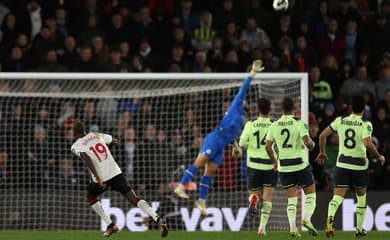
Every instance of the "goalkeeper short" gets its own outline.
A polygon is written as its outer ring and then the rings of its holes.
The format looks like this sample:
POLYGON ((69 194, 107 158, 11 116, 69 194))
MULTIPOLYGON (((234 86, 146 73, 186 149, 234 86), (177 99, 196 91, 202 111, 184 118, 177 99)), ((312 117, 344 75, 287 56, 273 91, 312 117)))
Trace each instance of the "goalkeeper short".
POLYGON ((253 191, 255 191, 263 188, 264 187, 275 187, 277 183, 278 177, 278 173, 272 169, 273 170, 261 170, 250 168, 248 167, 247 171, 248 175, 248 190, 253 191))
POLYGON ((227 144, 223 144, 224 141, 221 140, 219 134, 215 131, 213 131, 206 135, 204 139, 202 147, 199 153, 205 155, 208 159, 214 163, 219 166, 222 163, 224 155, 224 151, 227 144))
POLYGON ((368 169, 366 170, 354 170, 337 167, 335 169, 335 187, 342 188, 356 188, 354 189, 364 188, 368 186, 369 178, 369 173, 368 169))

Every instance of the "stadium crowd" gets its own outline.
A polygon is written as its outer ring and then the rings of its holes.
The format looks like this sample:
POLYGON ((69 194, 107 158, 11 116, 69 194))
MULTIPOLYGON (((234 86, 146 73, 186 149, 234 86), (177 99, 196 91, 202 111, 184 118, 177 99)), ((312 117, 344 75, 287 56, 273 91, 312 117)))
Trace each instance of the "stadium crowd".
MULTIPOLYGON (((291 0, 288 12, 277 13, 271 8, 272 1, 252 0, 245 1, 231 0, 211 1, 173 0, 83 0, 41 0, 0 0, 0 69, 5 72, 245 72, 252 61, 261 57, 268 72, 308 72, 310 80, 310 108, 309 125, 311 137, 318 143, 318 135, 335 117, 344 114, 349 97, 358 92, 363 93, 367 103, 364 118, 374 123, 374 140, 382 154, 390 158, 390 0, 331 0, 327 1, 291 0)), ((90 100, 78 104, 65 99, 36 102, 31 107, 31 99, 1 97, 0 129, 2 137, 2 145, 0 149, 0 180, 5 183, 37 186, 76 187, 87 180, 82 163, 70 155, 70 146, 73 140, 71 125, 78 119, 83 120, 91 130, 108 131, 120 138, 123 144, 113 151, 131 181, 141 181, 135 183, 141 192, 147 186, 165 193, 167 186, 155 180, 168 182, 182 171, 180 166, 190 163, 201 145, 203 135, 213 126, 198 126, 195 108, 183 109, 183 120, 177 127, 162 129, 158 121, 145 121, 158 111, 156 104, 145 101, 90 100), (169 168, 167 176, 162 176, 161 168, 169 168), (165 159, 174 164, 170 166, 165 159)), ((333 134, 327 147, 329 159, 325 166, 318 166, 313 161, 319 150, 312 151, 310 158, 318 187, 328 190, 332 188, 333 170, 337 156, 338 136, 333 134)), ((244 187, 245 172, 240 170, 242 159, 232 159, 229 148, 225 155, 225 161, 220 170, 217 183, 220 190, 244 187)), ((371 189, 390 189, 390 160, 382 167, 370 158, 371 189)), ((212 116, 207 116, 211 125, 221 118, 225 104, 220 104, 212 116)), ((27 90, 34 83, 26 79, 24 86, 27 90)), ((0 92, 7 91, 7 85, 1 81, 0 92)), ((220 101, 224 103, 227 96, 223 93, 220 101)))

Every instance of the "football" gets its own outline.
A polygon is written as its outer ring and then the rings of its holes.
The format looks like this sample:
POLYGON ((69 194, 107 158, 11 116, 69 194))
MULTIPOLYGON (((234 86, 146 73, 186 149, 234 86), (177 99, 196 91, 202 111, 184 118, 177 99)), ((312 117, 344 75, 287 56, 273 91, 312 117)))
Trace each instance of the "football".
POLYGON ((274 10, 279 11, 283 10, 287 10, 289 5, 288 0, 274 0, 273 2, 273 6, 274 10))

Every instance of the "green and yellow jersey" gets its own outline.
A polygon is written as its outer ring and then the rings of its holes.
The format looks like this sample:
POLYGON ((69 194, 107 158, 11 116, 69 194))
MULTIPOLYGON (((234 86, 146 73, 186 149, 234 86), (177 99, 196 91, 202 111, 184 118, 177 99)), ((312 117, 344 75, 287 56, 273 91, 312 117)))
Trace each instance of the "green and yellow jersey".
POLYGON ((371 137, 373 129, 371 122, 363 120, 361 116, 353 114, 346 117, 339 117, 334 120, 330 125, 331 130, 338 133, 339 137, 339 151, 336 166, 339 167, 352 170, 366 170, 368 167, 368 161, 366 153, 366 148, 364 144, 363 139, 371 137))
POLYGON ((278 149, 278 168, 279 172, 292 172, 299 171, 305 169, 308 165, 308 161, 302 137, 309 136, 307 124, 304 123, 304 121, 296 119, 293 115, 282 115, 279 119, 272 124, 267 135, 266 139, 275 143, 278 149))
POLYGON ((239 145, 247 150, 247 167, 254 169, 261 170, 269 170, 273 169, 273 164, 267 153, 265 149, 265 141, 268 131, 269 127, 271 126, 272 122, 269 118, 260 117, 253 121, 248 121, 245 126, 243 131, 240 137, 239 145))

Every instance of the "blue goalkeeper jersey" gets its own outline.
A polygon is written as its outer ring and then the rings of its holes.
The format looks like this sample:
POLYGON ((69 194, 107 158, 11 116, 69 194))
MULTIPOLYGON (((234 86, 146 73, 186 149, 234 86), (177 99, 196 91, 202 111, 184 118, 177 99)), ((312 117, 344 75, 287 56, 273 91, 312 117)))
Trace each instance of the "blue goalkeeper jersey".
POLYGON ((243 105, 245 98, 246 92, 250 85, 252 77, 248 76, 244 81, 239 91, 231 103, 229 108, 220 123, 214 131, 218 132, 218 134, 221 138, 219 139, 226 144, 233 143, 236 138, 241 132, 244 121, 243 114, 243 105))

